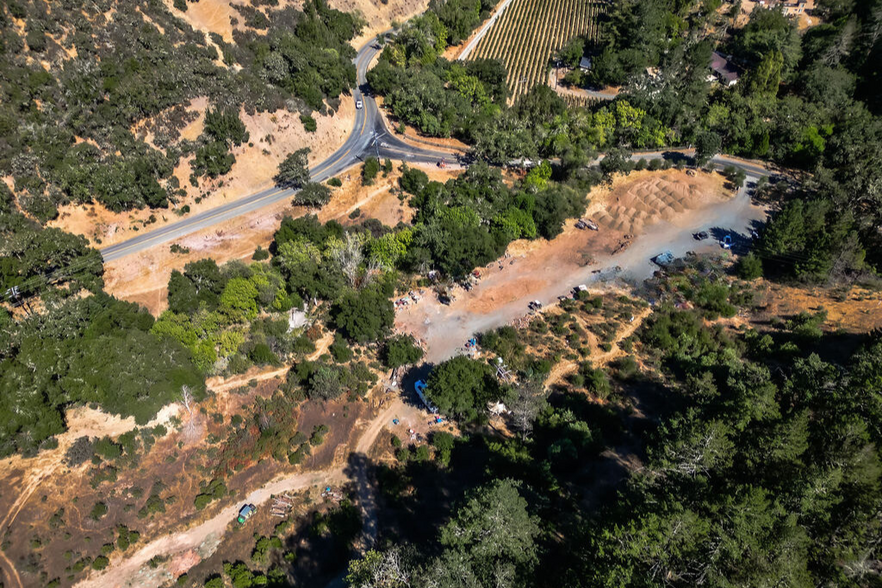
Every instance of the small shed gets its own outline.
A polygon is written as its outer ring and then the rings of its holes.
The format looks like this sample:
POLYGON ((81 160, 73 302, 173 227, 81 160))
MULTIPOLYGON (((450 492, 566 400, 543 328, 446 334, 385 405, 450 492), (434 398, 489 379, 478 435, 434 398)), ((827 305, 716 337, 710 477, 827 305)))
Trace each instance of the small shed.
POLYGON ((590 71, 592 68, 592 61, 591 57, 583 56, 580 60, 579 64, 579 68, 584 71, 590 71))

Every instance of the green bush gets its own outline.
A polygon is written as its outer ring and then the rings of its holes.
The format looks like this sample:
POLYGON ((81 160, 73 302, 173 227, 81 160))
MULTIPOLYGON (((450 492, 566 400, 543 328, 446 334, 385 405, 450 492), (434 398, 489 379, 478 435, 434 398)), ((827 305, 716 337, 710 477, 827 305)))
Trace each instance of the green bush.
POLYGON ((362 169, 362 185, 372 185, 380 170, 380 163, 375 157, 368 157, 364 162, 362 169))
POLYGON ((300 121, 303 125, 305 130, 310 133, 314 133, 317 129, 317 123, 315 119, 311 116, 307 115, 300 115, 300 121))
POLYGON ((353 353, 343 337, 338 333, 336 333, 333 343, 329 346, 329 350, 332 356, 337 363, 347 363, 352 357, 353 353))
POLYGON ((224 482, 218 479, 214 479, 203 486, 201 493, 194 498, 194 505, 197 510, 202 510, 213 501, 221 498, 225 496, 227 492, 227 488, 224 483, 224 482))
POLYGON ((106 515, 108 511, 107 505, 103 502, 97 502, 93 507, 90 513, 90 518, 97 521, 106 515))
POLYGON ((96 570, 102 570, 106 568, 109 564, 109 560, 105 555, 100 555, 95 558, 92 563, 92 568, 96 570))
POLYGON ((614 362, 613 365, 616 370, 616 376, 621 379, 629 379, 635 377, 639 372, 639 367, 634 357, 629 355, 619 359, 614 362))
POLYGON ((762 260, 751 252, 744 256, 740 257, 736 266, 736 273, 741 279, 748 280, 753 280, 763 276, 763 269, 762 260))
POLYGON ((104 437, 97 441, 94 446, 95 452, 107 460, 118 458, 122 454, 121 446, 115 443, 108 437, 104 437))
POLYGON ((430 456, 429 447, 426 445, 420 445, 414 453, 414 460, 418 462, 425 462, 429 460, 430 456))
POLYGON ((272 365, 276 366, 281 364, 281 363, 278 357, 266 343, 258 343, 249 353, 249 359, 256 365, 272 365))

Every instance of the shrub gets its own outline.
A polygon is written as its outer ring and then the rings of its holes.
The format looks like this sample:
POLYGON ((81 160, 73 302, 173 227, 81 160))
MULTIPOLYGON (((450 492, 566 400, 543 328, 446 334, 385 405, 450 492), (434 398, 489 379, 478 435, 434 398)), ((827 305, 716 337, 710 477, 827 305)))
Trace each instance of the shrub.
POLYGON ((70 467, 75 467, 90 460, 94 454, 94 445, 89 437, 84 436, 77 438, 67 451, 65 455, 65 463, 70 467))
POLYGON ((420 445, 415 451, 414 456, 415 461, 420 462, 424 462, 429 460, 430 455, 428 446, 424 445, 420 445))
POLYGON ((336 177, 335 177, 328 179, 327 184, 333 187, 341 187, 342 185, 342 180, 336 177))
POLYGON ((312 435, 310 436, 309 443, 312 446, 318 446, 324 443, 324 436, 328 433, 329 429, 327 425, 317 425, 314 429, 312 435))
POLYGON ((736 274, 742 279, 747 280, 751 280, 759 278, 763 276, 763 271, 762 260, 751 252, 744 256, 740 257, 736 266, 736 274))
POLYGON ((106 568, 109 564, 109 560, 105 555, 100 555, 95 558, 92 563, 92 568, 96 570, 102 570, 106 568))
POLYGON ((261 261, 265 260, 269 258, 270 254, 268 250, 264 249, 259 245, 252 256, 252 260, 257 261, 261 261))
POLYGON ((108 437, 103 437, 94 444, 94 449, 97 454, 106 459, 114 459, 120 457, 121 453, 122 453, 121 446, 115 443, 108 437))
POLYGON ((634 357, 629 355, 629 356, 624 357, 617 360, 613 364, 616 370, 616 376, 621 379, 630 379, 637 375, 639 371, 638 365, 634 357))
POLYGON ((333 343, 329 346, 329 350, 332 356, 337 363, 344 363, 349 361, 352 357, 353 353, 343 337, 338 333, 336 333, 333 343))
POLYGON ((305 130, 310 133, 316 132, 317 128, 317 124, 316 120, 312 117, 308 115, 300 115, 300 121, 303 125, 305 130))
POLYGON ((130 545, 136 543, 140 537, 140 534, 136 531, 129 530, 124 524, 117 527, 117 547, 122 551, 126 550, 130 545))
POLYGON ((266 343, 256 344, 249 354, 249 358, 257 365, 280 365, 280 361, 278 357, 266 343))
POLYGON ((394 368, 406 365, 411 365, 416 363, 423 357, 423 352, 421 348, 417 346, 414 338, 410 335, 398 335, 388 339, 383 347, 382 358, 385 365, 390 368, 394 368))
POLYGON ((194 504, 197 510, 201 510, 213 501, 222 498, 227 492, 227 488, 222 480, 214 479, 205 485, 202 492, 195 497, 194 504))
POLYGON ((371 185, 378 174, 380 170, 380 163, 375 157, 369 157, 364 162, 362 169, 362 181, 363 185, 371 185))
POLYGON ((90 513, 90 518, 97 521, 107 514, 108 508, 106 504, 102 502, 97 502, 93 507, 90 513))

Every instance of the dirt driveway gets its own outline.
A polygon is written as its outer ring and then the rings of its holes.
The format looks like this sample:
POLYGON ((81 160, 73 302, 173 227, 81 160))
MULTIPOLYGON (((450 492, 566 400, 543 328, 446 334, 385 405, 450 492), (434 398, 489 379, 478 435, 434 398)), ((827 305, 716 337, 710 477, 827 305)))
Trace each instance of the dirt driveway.
POLYGON ((428 347, 426 361, 436 363, 455 355, 473 334, 508 324, 525 315, 532 299, 548 305, 580 284, 596 285, 613 278, 634 283, 650 277, 656 268, 650 258, 667 250, 680 257, 690 250, 697 252, 719 250, 716 239, 696 242, 691 235, 704 229, 715 235, 732 232, 747 236, 753 223, 765 219, 765 210, 752 204, 745 188, 733 196, 718 184, 691 184, 685 173, 672 170, 668 172, 638 172, 592 201, 587 215, 597 218, 600 231, 577 230, 570 221, 563 234, 551 241, 511 244, 508 257, 483 269, 483 279, 469 292, 457 288, 456 299, 448 306, 441 305, 433 295, 426 296, 421 302, 398 311, 395 328, 424 340, 428 347), (616 252, 617 246, 632 229, 636 235, 625 250, 616 252), (622 268, 616 276, 612 270, 616 265, 622 268))

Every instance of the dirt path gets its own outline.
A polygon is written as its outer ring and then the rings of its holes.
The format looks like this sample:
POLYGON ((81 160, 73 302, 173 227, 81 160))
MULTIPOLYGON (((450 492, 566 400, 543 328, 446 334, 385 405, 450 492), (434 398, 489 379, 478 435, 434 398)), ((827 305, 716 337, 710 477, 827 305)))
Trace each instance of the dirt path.
MULTIPOLYGON (((295 491, 319 485, 337 485, 349 481, 352 474, 355 478, 367 536, 372 539, 376 537, 377 521, 376 507, 371 486, 366 478, 366 468, 350 468, 352 472, 346 473, 347 466, 337 466, 322 470, 298 473, 271 482, 252 492, 239 501, 225 508, 212 518, 190 529, 161 537, 144 546, 128 558, 116 562, 102 572, 78 583, 78 588, 118 588, 136 586, 140 588, 161 586, 171 579, 163 564, 154 569, 146 565, 152 559, 158 556, 169 556, 195 551, 202 560, 212 553, 220 543, 228 528, 235 519, 241 503, 263 504, 273 496, 288 491, 295 491)), ((368 451, 385 425, 403 406, 401 399, 397 399, 371 420, 356 444, 355 453, 363 456, 368 451)))
MULTIPOLYGON (((652 312, 652 307, 647 307, 638 314, 634 316, 634 319, 621 331, 617 333, 615 338, 611 343, 611 350, 598 354, 592 354, 589 359, 595 367, 607 364, 625 353, 622 350, 619 346, 622 341, 634 334, 646 319, 652 312)), ((564 360, 555 365, 548 377, 546 381, 546 386, 551 387, 562 382, 564 378, 574 372, 579 363, 569 360, 564 360)))

